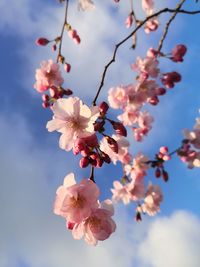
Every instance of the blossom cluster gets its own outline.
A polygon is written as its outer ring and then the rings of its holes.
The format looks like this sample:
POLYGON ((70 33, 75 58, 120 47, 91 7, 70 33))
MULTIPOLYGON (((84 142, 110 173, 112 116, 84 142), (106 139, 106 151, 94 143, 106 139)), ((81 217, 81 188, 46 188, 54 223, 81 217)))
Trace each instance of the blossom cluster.
POLYGON ((111 107, 115 109, 122 109, 123 113, 117 117, 123 124, 123 125, 132 127, 133 134, 136 141, 142 141, 144 137, 148 134, 152 127, 153 118, 149 112, 141 110, 146 103, 156 106, 159 102, 159 97, 165 95, 168 89, 170 89, 174 87, 176 83, 181 81, 181 76, 178 72, 174 71, 162 73, 159 68, 159 57, 166 57, 170 59, 174 62, 182 62, 184 56, 186 52, 186 46, 181 44, 176 46, 169 55, 166 56, 162 53, 152 48, 149 49, 145 58, 143 59, 139 57, 137 58, 136 63, 132 65, 132 69, 138 72, 137 80, 136 84, 131 84, 124 86, 118 86, 110 89, 108 95, 108 101, 111 107))
MULTIPOLYGON (((135 202, 135 219, 141 222, 143 213, 153 217, 159 210, 164 197, 161 188, 146 179, 149 169, 153 169, 155 178, 162 178, 165 183, 170 179, 165 167, 165 162, 170 160, 174 152, 170 152, 166 146, 160 147, 153 160, 148 157, 141 152, 137 153, 133 156, 130 152, 130 141, 127 127, 131 127, 132 135, 137 142, 141 142, 151 129, 154 117, 143 107, 148 104, 155 106, 159 104, 161 98, 181 80, 181 76, 177 71, 171 70, 165 73, 159 68, 160 59, 163 58, 178 63, 182 62, 187 51, 186 45, 180 44, 176 45, 169 54, 161 51, 164 38, 158 48, 149 48, 144 58, 137 57, 136 62, 130 68, 137 73, 136 82, 125 85, 118 85, 109 89, 108 94, 108 102, 104 101, 96 105, 101 86, 91 105, 87 106, 78 96, 71 96, 74 91, 64 86, 64 80, 60 66, 62 66, 66 74, 71 71, 71 65, 62 54, 62 44, 64 32, 77 45, 81 44, 81 39, 79 35, 69 22, 67 16, 69 0, 58 0, 62 3, 66 3, 65 17, 61 34, 52 40, 42 37, 36 40, 36 45, 45 46, 53 42, 52 48, 53 52, 58 52, 56 63, 51 59, 43 61, 36 71, 34 88, 42 95, 42 106, 51 110, 53 114, 52 119, 48 121, 46 127, 49 132, 57 131, 60 135, 59 140, 59 147, 67 152, 72 151, 73 155, 79 157, 79 168, 91 167, 90 177, 82 179, 79 183, 76 182, 73 173, 68 174, 64 179, 64 183, 57 189, 54 205, 54 213, 65 219, 67 229, 71 231, 74 239, 83 239, 90 245, 96 245, 98 241, 102 241, 108 238, 116 230, 116 225, 112 217, 114 213, 113 203, 121 201, 125 204, 135 202), (112 201, 108 199, 102 202, 99 201, 100 191, 94 178, 94 168, 101 168, 106 164, 122 164, 123 177, 113 182, 112 195, 112 201), (122 113, 115 118, 110 117, 110 108, 122 110, 122 113)), ((182 160, 187 163, 189 168, 200 167, 200 118, 198 118, 193 130, 184 130, 185 137, 180 148, 175 151, 182 160)), ((132 6, 125 23, 128 28, 139 25, 143 26, 146 33, 154 32, 159 26, 158 18, 154 16, 154 0, 141 0, 141 6, 147 18, 142 22, 138 20, 132 6)), ((95 9, 95 3, 91 0, 77 0, 78 9, 83 11, 95 9)), ((103 87, 106 71, 110 64, 114 61, 118 46, 125 42, 123 41, 116 46, 113 58, 106 67, 101 82, 103 87)), ((117 4, 121 0, 114 0, 117 4)))
POLYGON ((192 131, 191 131, 187 129, 184 130, 184 135, 185 139, 183 140, 182 145, 180 149, 178 149, 177 153, 180 157, 181 160, 187 164, 188 168, 200 167, 200 117, 196 119, 196 123, 194 126, 192 131))
POLYGON ((112 202, 108 199, 101 203, 98 200, 100 193, 99 189, 95 183, 90 180, 86 179, 82 179, 79 184, 76 183, 73 172, 65 177, 63 185, 58 188, 56 192, 56 197, 54 205, 54 213, 63 217, 66 219, 66 225, 68 229, 72 231, 72 234, 75 239, 80 239, 83 237, 86 242, 91 245, 96 245, 99 240, 103 241, 106 239, 115 231, 116 225, 112 218, 114 211, 112 204, 112 202))

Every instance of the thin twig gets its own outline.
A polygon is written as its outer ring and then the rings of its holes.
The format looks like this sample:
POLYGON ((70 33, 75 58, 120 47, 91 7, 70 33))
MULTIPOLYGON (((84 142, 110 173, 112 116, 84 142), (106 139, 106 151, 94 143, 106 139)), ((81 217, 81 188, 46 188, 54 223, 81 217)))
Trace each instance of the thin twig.
POLYGON ((91 170, 90 177, 89 179, 95 183, 94 176, 94 166, 91 166, 91 170))
POLYGON ((65 12, 63 25, 62 28, 61 33, 59 37, 60 39, 58 51, 57 60, 57 64, 59 61, 59 57, 62 56, 61 52, 62 46, 63 36, 66 23, 67 25, 67 20, 68 8, 69 0, 66 0, 65 12))
POLYGON ((158 49, 157 48, 158 53, 161 51, 164 41, 168 33, 168 32, 170 25, 175 18, 178 13, 178 12, 181 8, 185 1, 186 0, 181 0, 179 4, 178 4, 176 9, 177 9, 175 13, 174 13, 166 24, 163 34, 159 42, 158 49))
POLYGON ((116 43, 115 48, 111 59, 105 66, 102 76, 101 80, 100 85, 94 98, 93 102, 92 102, 95 107, 96 103, 96 102, 103 86, 104 84, 105 77, 107 72, 107 70, 111 64, 115 62, 116 55, 119 48, 122 44, 123 44, 135 34, 147 21, 153 18, 162 14, 163 13, 173 13, 177 12, 178 13, 194 15, 195 14, 200 14, 200 10, 196 11, 179 10, 175 9, 173 9, 165 8, 147 17, 146 18, 145 20, 141 21, 140 22, 130 34, 117 44, 116 43))

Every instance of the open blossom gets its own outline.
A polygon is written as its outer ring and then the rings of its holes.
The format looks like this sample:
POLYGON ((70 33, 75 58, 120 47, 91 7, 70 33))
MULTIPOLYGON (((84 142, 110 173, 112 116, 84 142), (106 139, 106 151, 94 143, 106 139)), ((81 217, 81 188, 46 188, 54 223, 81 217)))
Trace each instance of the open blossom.
POLYGON ((59 69, 59 65, 51 60, 47 60, 49 61, 43 61, 41 64, 41 68, 36 70, 36 76, 35 74, 36 82, 34 85, 34 87, 38 92, 42 92, 48 89, 52 86, 58 86, 58 87, 62 85, 64 81, 61 75, 61 73, 59 69))
POLYGON ((128 188, 127 185, 123 185, 118 181, 114 181, 113 183, 113 187, 115 187, 111 189, 112 194, 113 194, 112 198, 113 202, 117 203, 115 202, 123 201, 124 204, 128 204, 129 203, 131 199, 131 195, 129 191, 128 192, 128 188))
POLYGON ((196 125, 195 123, 193 131, 190 131, 186 129, 184 131, 184 135, 186 139, 188 139, 195 148, 200 149, 200 118, 197 118, 196 121, 196 125))
POLYGON ((92 210, 98 207, 98 199, 100 192, 98 188, 95 183, 90 180, 84 179, 78 184, 76 182, 74 178, 74 174, 70 173, 65 177, 63 185, 58 188, 56 192, 56 197, 54 205, 54 213, 63 217, 67 219, 67 221, 74 223, 80 223, 91 215, 92 210))
POLYGON ((142 208, 143 212, 147 213, 148 215, 153 216, 158 212, 160 211, 160 203, 163 199, 163 196, 160 187, 156 185, 152 185, 151 182, 148 187, 148 189, 146 193, 146 196, 144 200, 144 204, 142 204, 142 208))
POLYGON ((88 10, 92 10, 96 7, 95 6, 92 0, 79 0, 78 5, 78 9, 82 10, 83 11, 88 10))
POLYGON ((117 118, 121 121, 122 121, 123 125, 125 126, 129 125, 127 126, 132 126, 133 124, 137 122, 138 112, 138 110, 133 107, 134 106, 129 105, 124 109, 124 113, 118 116, 117 118))
POLYGON ((133 181, 132 179, 132 181, 126 184, 127 185, 123 185, 118 181, 114 181, 113 183, 113 187, 115 188, 111 189, 111 191, 113 194, 112 198, 113 202, 116 202, 123 201, 124 204, 127 204, 131 202, 129 201, 137 201, 143 198, 144 196, 144 185, 143 181, 133 181))
POLYGON ((143 59, 142 59, 139 57, 138 57, 135 64, 132 65, 132 68, 135 70, 137 70, 143 73, 145 73, 150 76, 156 78, 158 76, 159 70, 158 65, 159 63, 157 59, 152 57, 147 57, 143 59))
POLYGON ((143 154, 141 153, 139 153, 134 157, 132 165, 130 164, 125 165, 124 168, 126 175, 130 175, 130 176, 134 181, 139 179, 139 180, 143 179, 143 178, 146 174, 146 172, 149 168, 149 164, 147 164, 149 160, 149 158, 143 154))
POLYGON ((125 164, 127 164, 130 160, 130 156, 128 152, 129 144, 128 140, 126 138, 119 135, 112 135, 112 138, 117 142, 118 148, 118 153, 115 153, 110 147, 108 143, 106 138, 104 137, 101 142, 100 144, 100 148, 104 153, 108 154, 114 164, 116 164, 117 161, 119 161, 125 164))
POLYGON ((115 109, 122 108, 126 105, 128 98, 128 96, 126 88, 122 86, 121 87, 119 86, 120 87, 111 88, 108 93, 108 100, 111 107, 115 109))
POLYGON ((89 108, 87 105, 83 104, 81 100, 77 97, 70 97, 66 99, 58 99, 51 108, 54 114, 53 119, 48 122, 46 128, 51 132, 56 130, 62 134, 59 141, 60 148, 64 149, 68 151, 71 150, 77 138, 85 137, 94 134, 94 128, 93 124, 97 118, 99 114, 98 108, 96 107, 89 108))
POLYGON ((90 245, 97 245, 98 241, 102 241, 108 238, 115 231, 116 227, 116 225, 112 218, 111 218, 114 214, 114 209, 111 201, 107 199, 98 206, 100 207, 94 210, 93 210, 91 214, 86 220, 79 224, 75 224, 72 231, 72 234, 75 239, 80 239, 83 237, 86 242, 90 245))

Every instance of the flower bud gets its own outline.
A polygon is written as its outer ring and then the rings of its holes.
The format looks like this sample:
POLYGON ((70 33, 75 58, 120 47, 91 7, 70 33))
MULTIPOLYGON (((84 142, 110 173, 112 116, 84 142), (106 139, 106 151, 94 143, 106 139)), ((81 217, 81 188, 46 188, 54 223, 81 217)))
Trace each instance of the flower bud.
POLYGON ((127 134, 127 131, 124 125, 120 122, 111 121, 111 123, 113 127, 114 131, 115 130, 118 135, 125 136, 126 138, 127 134))
POLYGON ((181 44, 179 45, 177 45, 172 51, 172 55, 171 60, 175 62, 182 62, 183 60, 183 56, 186 54, 187 50, 186 46, 181 44))
POLYGON ((72 90, 68 89, 63 89, 64 96, 65 95, 67 95, 68 96, 73 94, 72 90))
POLYGON ((106 139, 109 146, 112 150, 113 152, 118 153, 118 145, 117 141, 116 141, 112 138, 108 136, 106 136, 106 139))
POLYGON ((107 154, 103 152, 102 153, 101 158, 102 156, 103 161, 109 164, 111 161, 111 160, 108 154, 107 154))
POLYGON ((168 173, 164 170, 162 172, 162 176, 164 181, 167 182, 169 179, 168 173))
POLYGON ((109 108, 109 105, 105 102, 101 102, 99 106, 100 112, 104 115, 105 115, 109 108))
POLYGON ((40 38, 38 39, 34 42, 38 45, 42 46, 46 46, 50 41, 48 39, 44 38, 40 38))
POLYGON ((71 69, 71 65, 69 63, 65 63, 64 66, 64 70, 68 73, 69 73, 71 69))
POLYGON ((162 146, 161 148, 160 146, 159 152, 163 154, 167 154, 168 152, 168 147, 164 146, 162 146))
POLYGON ((88 158, 86 157, 82 157, 84 158, 81 158, 79 162, 79 166, 82 168, 84 168, 88 166, 90 162, 88 158))
POLYGON ((161 176, 161 170, 158 168, 156 168, 155 173, 155 177, 158 178, 161 176))

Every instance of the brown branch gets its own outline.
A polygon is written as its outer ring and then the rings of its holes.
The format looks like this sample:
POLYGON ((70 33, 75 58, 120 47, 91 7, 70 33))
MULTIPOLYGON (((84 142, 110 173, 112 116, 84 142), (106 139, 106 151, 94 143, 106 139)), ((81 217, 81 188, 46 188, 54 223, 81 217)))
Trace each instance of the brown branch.
POLYGON ((91 166, 91 170, 90 177, 89 179, 95 183, 94 176, 94 166, 91 166))
POLYGON ((102 76, 99 88, 98 89, 93 101, 92 104, 95 106, 99 95, 104 84, 106 74, 108 69, 111 64, 115 62, 117 52, 120 46, 123 44, 135 34, 147 21, 153 18, 162 14, 163 13, 173 13, 177 12, 178 13, 194 15, 195 14, 200 14, 200 10, 196 11, 179 10, 175 9, 173 9, 165 8, 147 17, 142 21, 140 21, 133 31, 126 37, 121 41, 115 45, 115 48, 111 59, 105 66, 102 76))
POLYGON ((185 1, 186 0, 181 0, 179 4, 178 4, 176 9, 177 9, 175 13, 173 13, 173 14, 169 20, 166 24, 163 34, 159 42, 158 49, 157 48, 158 53, 161 51, 163 44, 164 41, 168 33, 168 32, 170 25, 173 21, 177 15, 179 10, 180 10, 185 1))
POLYGON ((57 64, 59 61, 59 57, 63 55, 61 54, 62 44, 64 32, 65 27, 67 23, 67 18, 68 8, 69 0, 66 0, 65 12, 63 25, 62 28, 61 33, 59 37, 59 42, 60 40, 59 45, 57 59, 57 64))

